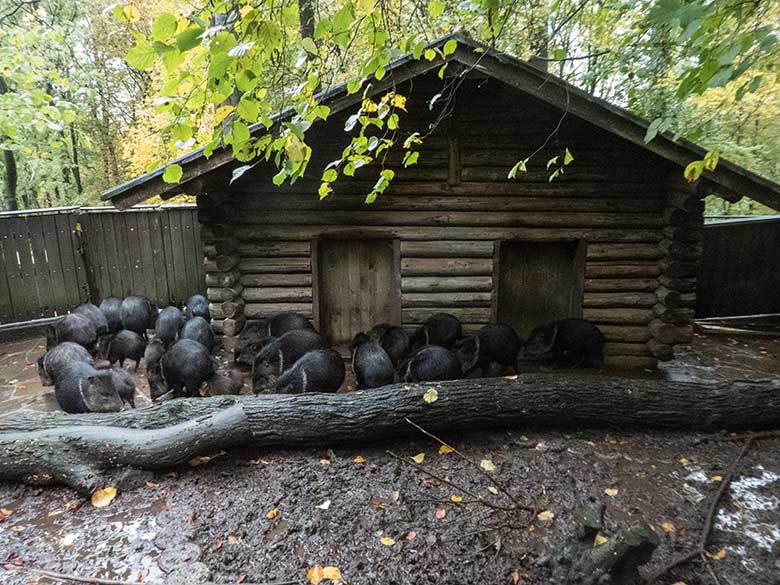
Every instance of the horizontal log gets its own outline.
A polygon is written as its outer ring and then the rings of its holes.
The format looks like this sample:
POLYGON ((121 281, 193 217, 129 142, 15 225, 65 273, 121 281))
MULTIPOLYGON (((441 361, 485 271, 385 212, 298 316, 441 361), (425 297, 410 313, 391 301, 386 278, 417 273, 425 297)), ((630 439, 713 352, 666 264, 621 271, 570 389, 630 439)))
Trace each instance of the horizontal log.
POLYGON ((312 319, 312 303, 246 303, 244 313, 246 317, 255 319, 259 318, 272 316, 279 313, 286 312, 295 312, 309 319, 312 319))
POLYGON ((662 229, 662 233, 664 236, 677 242, 701 242, 703 238, 703 227, 701 224, 689 225, 691 224, 673 227, 666 226, 662 229))
POLYGON ((647 326, 610 325, 598 325, 608 342, 647 342, 652 336, 647 326))
POLYGON ((695 315, 694 309, 688 308, 682 308, 670 309, 661 303, 657 303, 653 309, 654 313, 662 322, 678 325, 687 325, 693 322, 695 315))
POLYGON ((667 193, 666 202, 671 207, 682 209, 688 212, 699 213, 703 212, 704 208, 704 201, 699 194, 673 189, 667 193))
POLYGON ((695 223, 693 214, 683 209, 672 207, 666 207, 662 214, 664 225, 674 227, 684 225, 690 223, 695 223))
POLYGON ((240 273, 236 267, 226 272, 207 272, 205 275, 205 283, 207 287, 228 288, 232 287, 238 283, 240 277, 240 273))
POLYGON ((490 241, 459 241, 444 240, 435 242, 415 241, 403 241, 399 244, 402 258, 410 257, 419 258, 492 258, 494 251, 494 243, 490 241))
POLYGON ((401 278, 401 285, 402 293, 429 292, 464 292, 468 291, 479 292, 488 292, 492 290, 492 277, 407 277, 401 278))
POLYGON ((456 292, 440 293, 404 293, 402 297, 402 305, 404 308, 433 307, 444 308, 467 307, 490 307, 492 300, 492 294, 488 292, 481 293, 477 292, 456 293, 456 292))
MULTIPOLYGON (((461 322, 468 323, 488 323, 491 319, 491 308, 458 307, 446 311, 458 318, 461 322)), ((402 311, 402 320, 406 324, 424 323, 430 316, 442 311, 438 308, 432 307, 430 308, 404 308, 402 311)))
POLYGON ((236 228, 234 224, 203 224, 201 228, 201 240, 205 243, 213 242, 234 236, 236 228))
POLYGON ((310 273, 286 274, 265 273, 263 274, 243 274, 241 277, 241 284, 246 287, 311 287, 312 283, 312 277, 310 273))
POLYGON ((663 255, 676 260, 696 260, 701 257, 703 249, 702 243, 691 243, 677 242, 668 238, 663 238, 659 244, 659 249, 663 255))
POLYGON ((693 278, 697 276, 699 264, 695 262, 685 262, 668 258, 664 258, 658 262, 660 273, 672 278, 693 278))
POLYGON ((236 319, 243 314, 245 303, 244 299, 239 298, 235 301, 224 302, 220 304, 221 311, 225 318, 231 318, 236 319))
POLYGON ((308 257, 311 253, 311 244, 307 241, 289 241, 285 242, 281 241, 272 242, 260 241, 241 241, 238 250, 242 258, 267 257, 294 257, 299 256, 308 257))
MULTIPOLYGON (((565 173, 556 177, 554 181, 562 183, 569 182, 574 183, 583 180, 608 182, 617 179, 640 180, 644 179, 653 180, 653 171, 646 166, 622 167, 618 170, 605 165, 586 167, 573 165, 566 168, 565 173)), ((512 166, 485 166, 463 167, 461 174, 461 180, 465 182, 502 182, 507 181, 507 175, 512 166)), ((549 181, 553 170, 538 169, 529 168, 517 181, 540 182, 549 181)), ((405 173, 406 169, 400 169, 396 172, 405 173)))
POLYGON ((656 290, 654 295, 658 301, 660 303, 668 309, 675 309, 679 307, 682 301, 681 293, 675 290, 667 288, 666 286, 661 285, 656 290))
POLYGON ((645 278, 658 277, 660 270, 658 263, 650 261, 635 262, 623 261, 613 261, 611 262, 586 262, 585 269, 585 275, 586 279, 599 278, 617 278, 621 277, 636 278, 645 278))
POLYGON ((283 303, 294 302, 311 303, 312 299, 312 291, 311 287, 265 287, 261 288, 251 287, 244 288, 243 298, 247 301, 255 303, 283 303))
POLYGON ((587 245, 587 260, 657 260, 661 258, 662 254, 657 244, 632 244, 610 243, 595 243, 587 245))
POLYGON ((223 320, 225 319, 225 315, 222 310, 222 303, 209 303, 209 312, 212 319, 223 320))
POLYGON ((239 255, 235 253, 227 255, 212 257, 206 257, 203 262, 204 272, 228 272, 239 264, 239 255))
POLYGON ((218 335, 222 335, 224 330, 223 327, 223 319, 216 319, 212 317, 210 322, 212 330, 218 335))
POLYGON ((633 356, 612 356, 606 355, 604 362, 606 366, 622 369, 653 369, 657 368, 657 359, 653 357, 633 356))
POLYGON ((641 342, 637 343, 609 342, 605 344, 604 351, 604 355, 627 355, 646 356, 650 355, 649 351, 646 344, 641 342))
POLYGON ((649 352, 660 361, 664 362, 673 359, 674 355, 674 348, 672 345, 664 343, 657 339, 653 338, 648 341, 646 345, 649 352))
POLYGON ((242 314, 236 316, 233 318, 225 318, 222 322, 223 335, 227 336, 236 336, 240 334, 246 321, 246 317, 242 314))
POLYGON ((666 288, 681 292, 692 292, 697 290, 697 278, 672 278, 666 275, 660 275, 658 278, 658 283, 666 288))
POLYGON ((240 346, 240 335, 236 336, 224 336, 224 335, 220 337, 220 345, 222 349, 230 355, 232 355, 236 349, 240 346))
POLYGON ((207 293, 206 295, 209 301, 214 302, 218 302, 233 301, 240 297, 244 287, 240 284, 235 285, 237 286, 223 288, 213 287, 207 288, 207 293))
POLYGON ((658 285, 658 279, 654 278, 625 278, 621 279, 603 278, 589 278, 584 281, 584 292, 648 292, 655 291, 658 285))
POLYGON ((203 244, 204 255, 208 257, 215 257, 230 254, 236 252, 239 248, 239 239, 233 236, 230 236, 222 239, 203 244))
POLYGON ((601 293, 585 292, 583 299, 583 307, 594 308, 612 308, 616 307, 637 308, 645 308, 652 307, 657 301, 653 293, 630 292, 620 293, 601 293))
POLYGON ((482 240, 513 239, 535 241, 552 241, 586 239, 590 242, 643 242, 650 243, 659 241, 659 232, 653 229, 565 228, 513 228, 483 227, 477 230, 473 227, 433 226, 422 227, 393 225, 385 226, 363 226, 359 220, 355 224, 333 225, 258 225, 244 224, 236 227, 236 235, 243 240, 311 240, 322 236, 346 238, 345 239, 366 237, 387 238, 400 238, 404 240, 419 240, 426 241, 447 239, 452 240, 482 240))
POLYGON ((268 257, 264 258, 242 258, 238 265, 242 273, 307 273, 311 271, 311 261, 309 257, 268 257))
POLYGON ((678 326, 655 319, 647 325, 652 337, 663 343, 671 345, 689 343, 693 338, 693 331, 692 327, 686 326, 678 326))
POLYGON ((534 227, 581 227, 594 228, 601 227, 614 228, 618 227, 661 228, 663 224, 660 215, 614 212, 593 213, 589 212, 537 212, 531 213, 504 211, 497 213, 490 211, 392 211, 394 212, 360 210, 352 211, 330 211, 322 209, 310 211, 270 211, 248 215, 244 214, 240 219, 241 224, 285 226, 283 225, 342 225, 375 226, 397 225, 410 226, 453 226, 534 227))
POLYGON ((235 222, 239 214, 237 209, 235 207, 226 205, 221 205, 216 207, 200 208, 197 211, 197 219, 200 224, 223 224, 235 222))
POLYGON ((583 317, 598 324, 618 324, 641 325, 649 323, 655 316, 652 309, 622 308, 585 308, 583 311, 583 317))
POLYGON ((438 275, 455 276, 488 276, 492 274, 493 268, 492 258, 403 258, 401 262, 401 273, 403 277, 410 276, 438 275))
POLYGON ((686 292, 681 294, 681 302, 680 307, 683 308, 695 309, 697 300, 697 296, 696 292, 686 292))

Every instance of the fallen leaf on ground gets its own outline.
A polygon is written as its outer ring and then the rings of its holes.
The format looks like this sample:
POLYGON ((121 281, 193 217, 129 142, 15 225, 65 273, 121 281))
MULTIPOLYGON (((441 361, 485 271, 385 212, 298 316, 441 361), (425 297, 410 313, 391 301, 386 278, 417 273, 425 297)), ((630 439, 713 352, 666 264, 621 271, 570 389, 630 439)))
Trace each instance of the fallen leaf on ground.
POLYGON ((379 499, 375 498, 370 501, 370 504, 374 509, 379 510, 384 510, 386 507, 385 502, 379 499))
POLYGON ((64 511, 62 510, 55 510, 48 513, 48 517, 52 517, 60 515, 64 513, 64 511))
POLYGON ((386 546, 391 546, 395 544, 395 540, 389 537, 384 537, 380 539, 381 543, 386 546))
POLYGON ((117 492, 116 488, 112 487, 106 487, 98 490, 92 495, 91 502, 94 507, 99 508, 104 508, 110 504, 116 496, 117 492))
POLYGON ((598 534, 597 534, 594 540, 594 544, 597 546, 606 543, 608 540, 608 538, 602 535, 598 534))
POLYGON ((331 504, 331 500, 326 500, 321 504, 317 506, 316 507, 316 508, 324 510, 328 510, 331 504))
POLYGON ((237 536, 233 535, 229 535, 227 541, 228 539, 228 543, 232 545, 237 544, 237 543, 239 539, 237 536))
POLYGON ((215 541, 214 548, 217 550, 221 549, 223 545, 223 541, 221 539, 217 538, 215 541))
POLYGON ((333 566, 326 566, 323 570, 323 577, 326 579, 337 580, 341 580, 342 576, 340 571, 337 567, 333 566))
POLYGON ((141 582, 147 577, 149 573, 149 569, 147 568, 143 568, 139 573, 138 575, 137 582, 141 582))
POLYGON ((212 457, 206 456, 200 456, 192 459, 188 461, 188 464, 193 467, 203 465, 209 462, 211 458, 212 457))
POLYGON ((438 398, 438 391, 434 388, 430 388, 423 394, 423 399, 426 403, 430 403, 435 402, 438 398))
POLYGON ((268 461, 261 459, 251 459, 247 461, 247 464, 252 465, 265 465, 269 463, 268 461))
POLYGON ((605 494, 611 497, 615 497, 618 493, 620 491, 616 488, 606 488, 604 491, 605 494))
POLYGON ((517 585, 519 581, 520 577, 519 571, 516 570, 512 572, 512 577, 514 585, 517 585))
POLYGON ((445 444, 441 445, 438 451, 440 455, 444 455, 450 453, 454 451, 454 448, 453 448, 448 445, 445 444))
POLYGON ((495 466, 493 462, 488 459, 485 459, 481 460, 480 465, 485 471, 491 472, 495 471, 495 466))
POLYGON ((420 453, 416 455, 411 457, 411 458, 415 463, 420 464, 424 461, 425 457, 425 453, 420 453))
POLYGON ((722 476, 718 475, 714 475, 716 476, 712 476, 711 480, 715 482, 719 482, 723 480, 722 476))
POLYGON ((147 487, 152 488, 157 487, 158 485, 158 484, 151 481, 147 481, 146 484, 147 487))
POLYGON ((411 541, 415 539, 416 535, 417 534, 413 531, 409 531, 406 535, 405 537, 407 541, 411 541))
POLYGON ((546 510, 541 512, 537 515, 537 519, 541 521, 548 521, 553 519, 554 517, 554 513, 548 510, 546 510))
POLYGON ((460 496, 456 495, 452 495, 451 498, 452 501, 456 503, 458 503, 462 502, 463 498, 460 496))
POLYGON ((313 585, 317 585, 323 580, 324 576, 324 570, 322 566, 317 565, 308 569, 306 574, 307 578, 313 585))
POLYGON ((7 517, 13 513, 13 510, 12 510, 5 508, 1 508, 0 511, 0 522, 4 521, 7 517))
POLYGON ((497 488, 493 486, 489 486, 487 489, 491 494, 498 495, 499 492, 497 488))
POLYGON ((726 551, 724 548, 714 554, 707 552, 706 555, 714 560, 722 560, 726 555, 726 551))
POLYGON ((688 585, 684 582, 680 581, 676 582, 672 585, 688 585))
POLYGON ((354 458, 354 462, 357 463, 363 463, 365 462, 365 458, 361 456, 357 456, 354 458))
POLYGON ((666 521, 668 522, 665 522, 661 525, 664 531, 668 532, 672 532, 675 531, 675 527, 673 523, 666 521))
POLYGON ((683 466, 687 466, 689 464, 689 460, 683 457, 684 458, 679 459, 679 463, 683 465, 683 466))
POLYGON ((400 498, 400 492, 398 491, 394 491, 391 493, 391 497, 393 501, 398 501, 400 498))
POLYGON ((279 509, 278 508, 274 508, 266 514, 266 517, 270 520, 276 518, 279 513, 279 509))
POLYGON ((437 508, 435 511, 435 517, 438 519, 443 519, 446 515, 446 509, 442 508, 437 508))
POLYGON ((236 582, 238 584, 244 583, 246 579, 246 575, 244 574, 245 575, 240 575, 236 582))
POLYGON ((504 376, 504 379, 510 380, 514 380, 518 379, 518 375, 516 374, 514 375, 504 376))
POLYGON ((320 462, 320 464, 325 465, 330 465, 331 461, 328 459, 321 459, 320 462))

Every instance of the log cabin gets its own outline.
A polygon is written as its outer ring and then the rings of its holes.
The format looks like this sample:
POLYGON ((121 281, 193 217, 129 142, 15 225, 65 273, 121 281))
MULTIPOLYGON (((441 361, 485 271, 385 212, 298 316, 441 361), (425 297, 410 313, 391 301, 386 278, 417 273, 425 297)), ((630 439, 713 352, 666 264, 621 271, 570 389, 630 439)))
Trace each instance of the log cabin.
MULTIPOLYGON (((470 332, 491 321, 508 322, 522 338, 543 321, 580 316, 594 321, 607 337, 606 364, 644 369, 673 358, 675 345, 690 342, 702 237, 704 197, 712 193, 733 201, 745 196, 780 210, 780 186, 723 159, 694 182, 684 180, 684 168, 707 153, 697 145, 662 134, 645 143, 648 122, 573 86, 538 67, 455 34, 431 44, 439 48, 452 37, 458 42, 454 53, 429 61, 408 56, 393 63, 382 80, 369 79, 367 95, 378 101, 390 91, 407 97, 406 112, 400 112, 400 134, 421 133, 417 165, 404 167, 402 147, 390 149, 383 166, 396 172, 390 187, 370 205, 363 201, 378 178, 379 165, 371 164, 333 182, 333 192, 321 201, 317 193, 323 171, 351 140, 345 124, 361 107, 362 91, 350 95, 343 84, 324 93, 320 100, 332 109, 327 120, 314 124, 305 137, 313 152, 305 177, 291 185, 273 186, 274 164, 262 162, 231 183, 232 171, 242 165, 224 148, 207 157, 199 150, 177 159, 184 172, 178 185, 162 182, 164 167, 107 191, 103 198, 121 209, 158 195, 166 199, 181 192, 196 196, 204 242, 206 283, 213 324, 227 348, 234 347, 246 321, 289 310, 304 314, 336 346, 348 343, 353 334, 380 322, 400 323, 411 330, 437 311, 456 315, 470 332), (526 170, 508 179, 510 168, 527 158, 526 170), (574 159, 563 166, 567 151, 574 159)), ((288 110, 274 117, 275 127, 293 115, 288 110)), ((251 132, 266 132, 260 123, 251 132)))

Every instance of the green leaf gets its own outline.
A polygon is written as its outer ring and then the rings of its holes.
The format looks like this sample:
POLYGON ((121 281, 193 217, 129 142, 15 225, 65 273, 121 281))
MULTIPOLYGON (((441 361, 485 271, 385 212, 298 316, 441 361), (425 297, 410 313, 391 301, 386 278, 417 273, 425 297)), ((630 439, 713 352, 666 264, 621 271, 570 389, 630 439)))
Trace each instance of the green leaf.
POLYGON ((572 155, 567 147, 565 150, 564 162, 562 163, 565 165, 569 165, 574 159, 573 155, 572 155))
POLYGON ((445 2, 438 0, 434 0, 428 4, 428 11, 431 17, 435 19, 442 15, 445 9, 445 2))
POLYGON ((233 145, 248 141, 250 137, 250 132, 248 126, 242 122, 238 121, 234 121, 232 131, 233 141, 233 145))
POLYGON ((658 132, 660 127, 664 120, 663 118, 657 118, 652 121, 647 130, 644 138, 644 142, 648 143, 653 140, 656 136, 658 132))
POLYGON ((327 197, 331 192, 332 194, 332 189, 329 182, 322 182, 318 190, 319 199, 321 200, 327 197))
POLYGON ((201 43, 201 37, 205 29, 195 26, 186 29, 177 35, 176 42, 178 49, 183 52, 188 51, 197 46, 201 43))
POLYGON ((399 118, 397 114, 393 113, 389 117, 387 121, 387 125, 388 129, 393 130, 397 129, 398 127, 399 118))
POLYGON ((438 77, 443 80, 445 71, 447 69, 448 65, 448 63, 446 63, 439 69, 438 73, 438 77))
POLYGON ((217 79, 221 78, 225 75, 232 60, 227 53, 223 52, 212 54, 208 70, 208 75, 209 79, 217 79))
POLYGON ((302 47, 309 53, 313 55, 318 54, 318 50, 316 45, 313 40, 309 37, 304 37, 301 42, 302 47))
POLYGON ((433 49, 429 48, 430 49, 425 50, 424 56, 426 60, 431 61, 436 57, 436 53, 433 49))
POLYGON ((358 92, 360 90, 362 83, 362 79, 358 78, 354 78, 347 83, 347 88, 348 96, 358 92))
POLYGON ((457 41, 454 39, 449 39, 444 45, 442 50, 445 57, 454 53, 457 48, 457 41))
POLYGON ((554 59, 559 61, 564 60, 567 56, 566 50, 562 48, 556 48, 553 52, 553 57, 554 59))
POLYGON ((557 164, 558 158, 560 157, 556 156, 548 160, 546 167, 548 169, 552 166, 556 164, 557 164))
POLYGON ((238 115, 245 120, 253 124, 257 119, 259 112, 259 107, 256 101, 250 98, 244 96, 239 102, 236 108, 238 115))
POLYGON ((151 31, 153 40, 164 41, 166 40, 175 34, 177 27, 177 21, 175 16, 170 13, 163 13, 154 20, 151 31))
POLYGON ((526 160, 523 160, 516 163, 508 173, 508 179, 512 179, 516 178, 518 171, 526 172, 526 160))
POLYGON ((162 178, 165 183, 178 183, 183 175, 183 170, 181 166, 175 163, 173 164, 169 164, 165 169, 162 178))
POLYGON ((272 179, 272 181, 274 185, 279 186, 283 183, 287 175, 286 171, 282 168, 272 179))
POLYGON ((684 174, 685 179, 689 182, 694 182, 699 179, 704 169, 704 161, 700 160, 691 162, 685 169, 684 174))
POLYGON ((328 169, 323 173, 322 177, 322 181, 327 183, 332 182, 336 180, 338 176, 338 172, 334 169, 328 169))
POLYGON ((126 56, 127 63, 133 67, 140 70, 150 70, 153 66, 157 58, 157 54, 152 45, 144 39, 139 39, 136 43, 128 52, 126 56))
POLYGON ((419 157, 419 152, 415 151, 407 151, 403 159, 403 166, 406 167, 416 164, 419 157))

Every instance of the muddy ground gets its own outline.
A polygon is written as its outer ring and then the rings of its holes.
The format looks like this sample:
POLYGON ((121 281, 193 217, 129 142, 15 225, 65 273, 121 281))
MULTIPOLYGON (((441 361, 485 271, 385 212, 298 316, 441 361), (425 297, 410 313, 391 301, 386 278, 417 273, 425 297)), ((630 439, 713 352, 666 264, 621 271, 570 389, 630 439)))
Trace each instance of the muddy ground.
MULTIPOLYGON (((0 562, 0 582, 9 584, 56 583, 29 570, 36 567, 76 575, 144 583, 198 583, 209 580, 219 583, 307 583, 306 570, 315 565, 339 567, 345 583, 501 583, 550 584, 549 568, 537 563, 575 529, 574 513, 583 503, 604 501, 607 505, 606 535, 641 518, 654 526, 661 542, 646 575, 695 544, 710 501, 740 446, 725 442, 696 444, 702 434, 590 430, 571 432, 517 429, 452 434, 444 438, 471 460, 493 462, 495 483, 455 453, 439 454, 436 442, 426 438, 315 449, 243 449, 222 453, 196 466, 186 465, 166 473, 140 473, 110 479, 120 493, 108 507, 99 510, 69 489, 0 484, 0 562), (512 504, 508 497, 491 493, 504 485, 518 502, 535 504, 547 514, 529 531, 526 514, 496 512, 474 501, 465 491, 505 506, 512 504), (406 457, 425 453, 425 463, 436 475, 466 490, 459 490, 393 458, 387 451, 406 457)), ((721 504, 711 542, 712 567, 723 585, 780 585, 780 439, 758 442, 742 462, 741 471, 721 504)), ((703 379, 760 378, 779 373, 780 342, 775 339, 698 338, 674 366, 648 376, 703 379)), ((713 584, 698 560, 671 573, 661 583, 713 584)), ((5 400, 29 401, 42 408, 49 398, 41 392, 31 398, 12 395, 5 400)), ((18 392, 21 376, 0 380, 0 391, 18 392)), ((13 369, 7 351, 0 359, 0 379, 13 369)), ((24 359, 38 357, 33 350, 24 359)))

